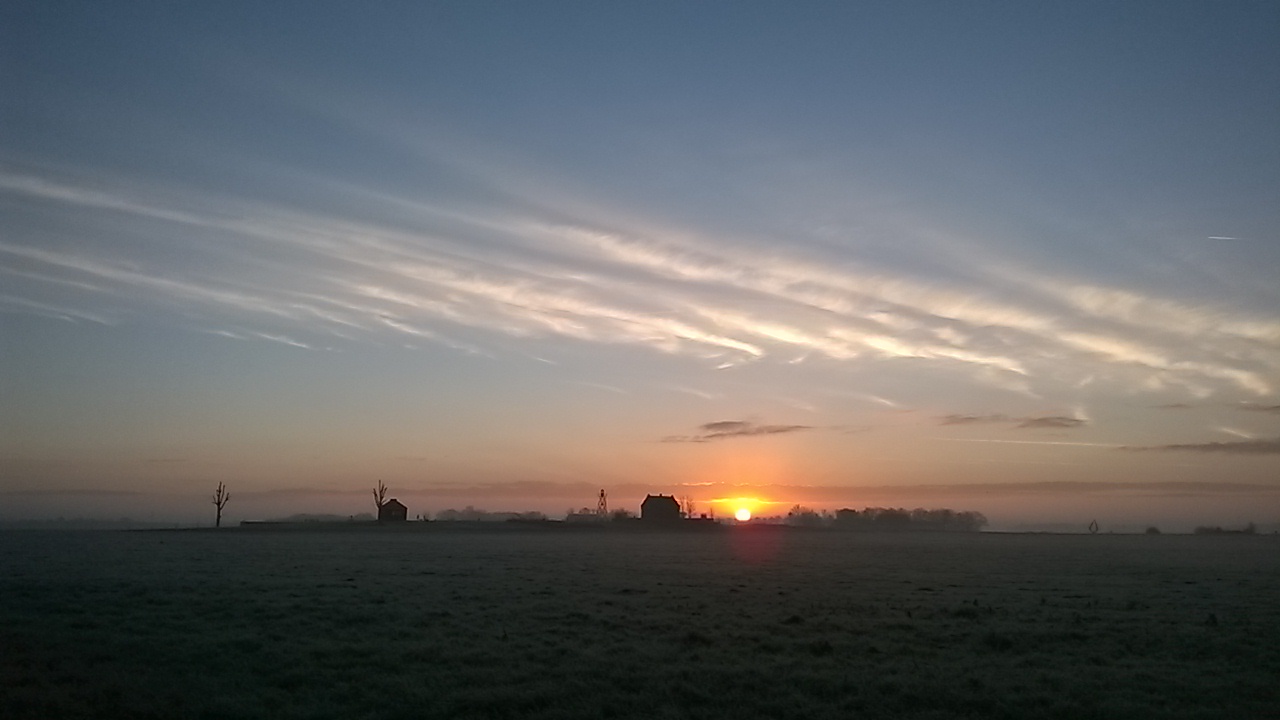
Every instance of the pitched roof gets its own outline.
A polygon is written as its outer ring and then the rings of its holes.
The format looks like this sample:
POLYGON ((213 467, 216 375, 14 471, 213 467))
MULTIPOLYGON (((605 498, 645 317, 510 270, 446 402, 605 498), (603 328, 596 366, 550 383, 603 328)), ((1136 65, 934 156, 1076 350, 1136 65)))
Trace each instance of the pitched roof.
POLYGON ((648 505, 652 503, 657 504, 670 504, 678 507, 679 505, 678 501, 672 496, 659 494, 655 495, 649 494, 645 499, 641 505, 648 505))

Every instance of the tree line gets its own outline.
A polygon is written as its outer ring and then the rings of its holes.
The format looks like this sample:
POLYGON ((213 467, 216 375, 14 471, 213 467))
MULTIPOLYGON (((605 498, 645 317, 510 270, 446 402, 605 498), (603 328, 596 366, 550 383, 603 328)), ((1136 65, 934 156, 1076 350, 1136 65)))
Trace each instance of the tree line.
POLYGON ((860 511, 849 508, 842 508, 835 511, 818 511, 796 504, 784 519, 785 524, 802 527, 826 527, 851 530, 913 530, 963 532, 976 532, 988 524, 988 520, 982 513, 974 511, 957 511, 950 509, 932 509, 918 508, 911 510, 899 508, 868 507, 860 511))

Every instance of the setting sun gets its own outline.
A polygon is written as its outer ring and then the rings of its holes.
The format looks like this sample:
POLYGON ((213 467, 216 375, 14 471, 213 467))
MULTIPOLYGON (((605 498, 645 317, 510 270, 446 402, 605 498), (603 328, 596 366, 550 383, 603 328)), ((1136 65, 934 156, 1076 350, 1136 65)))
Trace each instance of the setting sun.
POLYGON ((709 501, 713 509, 717 508, 724 514, 740 522, 747 522, 767 508, 770 503, 764 501, 757 497, 733 496, 716 498, 709 501))

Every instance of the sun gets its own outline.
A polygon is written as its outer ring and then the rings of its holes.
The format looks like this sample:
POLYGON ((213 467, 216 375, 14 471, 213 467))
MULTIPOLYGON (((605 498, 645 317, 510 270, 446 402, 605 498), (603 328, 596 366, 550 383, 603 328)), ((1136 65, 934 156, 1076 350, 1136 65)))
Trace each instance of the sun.
POLYGON ((736 520, 740 522, 746 522, 750 520, 752 516, 751 511, 745 507, 740 507, 735 513, 736 520))

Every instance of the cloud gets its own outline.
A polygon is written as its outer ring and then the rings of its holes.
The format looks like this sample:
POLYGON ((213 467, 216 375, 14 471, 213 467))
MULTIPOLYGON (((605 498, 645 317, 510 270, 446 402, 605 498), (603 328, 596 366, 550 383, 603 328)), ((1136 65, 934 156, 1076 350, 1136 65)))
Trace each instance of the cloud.
POLYGON ((586 381, 566 381, 572 384, 598 389, 617 394, 625 395, 630 394, 627 390, 616 386, 603 383, 599 383, 586 381))
MULTIPOLYGON (((984 282, 913 276, 846 257, 834 263, 804 242, 778 244, 771 250, 597 208, 584 198, 547 191, 539 184, 513 186, 502 171, 480 164, 472 169, 480 182, 509 190, 510 200, 458 211, 343 183, 343 193, 361 197, 361 215, 343 214, 341 203, 285 206, 258 199, 221 197, 176 187, 147 187, 106 176, 75 180, 0 170, 0 194, 23 196, 29 211, 59 218, 66 207, 100 215, 125 228, 128 242, 106 244, 75 241, 39 243, 7 239, 0 247, 15 283, 0 309, 68 319, 121 322, 161 311, 178 322, 235 329, 238 337, 315 348, 329 347, 335 337, 347 343, 429 342, 468 352, 498 336, 521 338, 557 337, 595 344, 622 344, 692 357, 722 369, 760 361, 857 364, 888 361, 942 369, 976 383, 1036 397, 1060 385, 1107 382, 1122 392, 1179 391, 1203 396, 1228 388, 1263 397, 1274 391, 1280 371, 1280 323, 1274 315, 1253 315, 1017 269, 980 267, 984 282), (176 242, 183 252, 155 251, 176 242)), ((311 177, 316 193, 333 192, 334 179, 311 177)), ((1023 427, 1075 427, 1067 421, 1038 420, 1023 427)), ((956 416, 948 425, 983 421, 956 416)))
POLYGON ((1220 426, 1214 429, 1220 432, 1240 438, 1248 440, 1256 439, 1256 435, 1247 431, 1225 426, 1220 426))
POLYGON ((1234 441, 1160 445, 1154 446, 1126 446, 1121 449, 1131 451, 1178 451, 1210 453, 1243 454, 1247 455, 1264 454, 1280 454, 1280 438, 1273 439, 1257 439, 1234 441))
POLYGON ((1013 422, 1014 419, 1002 414, 987 414, 983 415, 963 414, 950 414, 940 419, 942 425, 996 424, 1013 422))
POLYGON ((103 325, 115 325, 114 321, 102 315, 81 309, 68 308, 0 294, 0 312, 21 312, 71 322, 75 322, 83 320, 103 325))
POLYGON ((71 488, 67 489, 35 489, 13 490, 0 490, 0 497, 55 497, 84 496, 88 497, 107 496, 136 497, 144 494, 136 491, 131 491, 94 488, 71 488))
POLYGON ((1017 426, 1020 428, 1073 428, 1085 425, 1087 421, 1079 418, 1062 416, 1047 416, 1043 417, 1036 417, 1026 418, 1017 426))
POLYGON ((678 240, 561 227, 554 230, 615 262, 631 265, 667 279, 735 289, 818 310, 857 323, 843 327, 829 323, 821 335, 808 329, 744 317, 726 318, 738 331, 819 351, 836 358, 853 358, 862 355, 956 361, 1028 376, 1052 371, 1090 378, 1110 367, 1129 370, 1160 387, 1206 380, 1224 381, 1253 394, 1269 394, 1274 388, 1268 373, 1249 368, 1250 363, 1278 367, 1273 347, 1280 343, 1280 323, 1273 318, 1239 316, 1127 290, 1092 286, 1028 272, 1008 271, 1006 279, 1043 297, 1055 308, 1037 302, 996 300, 979 293, 859 269, 717 248, 717 243, 704 239, 695 246, 678 240), (1248 347, 1252 341, 1271 348, 1248 347))
MULTIPOLYGON (((593 483, 579 482, 527 481, 457 483, 447 482, 439 483, 392 483, 390 489, 399 499, 416 498, 461 498, 468 499, 549 498, 567 499, 580 498, 594 500, 601 486, 593 483)), ((366 498, 370 492, 369 488, 343 488, 302 486, 253 491, 243 491, 240 495, 242 500, 317 496, 349 497, 366 498)), ((420 462, 430 459, 425 457, 405 456, 396 459, 407 462, 420 462)))
POLYGON ((1247 411, 1280 414, 1280 404, 1276 405, 1265 405, 1247 402, 1239 404, 1239 408, 1247 411))
POLYGON ((699 427, 704 431, 713 433, 740 432, 751 428, 753 424, 743 421, 718 421, 705 424, 699 427))
POLYGON ((992 414, 951 414, 940 418, 940 424, 945 425, 1004 424, 1011 424, 1018 428, 1076 428, 1087 424, 1087 420, 1079 417, 1057 416, 1013 417, 1002 414, 994 413, 992 414))
POLYGON ((797 502, 857 507, 884 504, 928 504, 958 501, 979 503, 989 498, 1030 496, 1181 497, 1243 496, 1280 496, 1280 485, 1197 481, 1113 482, 1101 481, 1048 481, 1035 482, 898 485, 791 485, 785 484, 675 483, 658 487, 642 484, 626 484, 609 488, 611 498, 621 498, 629 495, 642 497, 646 492, 664 492, 682 496, 688 495, 699 501, 714 497, 756 497, 767 500, 773 505, 787 507, 797 502))
POLYGON ((1082 447, 1101 447, 1116 448, 1121 446, 1111 443, 1080 442, 1064 441, 1020 440, 980 438, 938 438, 938 439, 951 442, 991 443, 1002 444, 1027 445, 1069 446, 1082 447))
MULTIPOLYGON (((68 184, 0 172, 0 189, 53 203, 134 216, 138 221, 174 223, 193 229, 188 258, 204 258, 205 264, 192 260, 180 267, 158 266, 152 254, 115 249, 115 257, 0 242, 0 252, 39 270, 22 272, 32 292, 49 292, 49 285, 75 285, 109 297, 119 305, 159 306, 210 321, 256 328, 237 335, 309 348, 315 343, 301 336, 319 334, 372 341, 389 331, 471 352, 471 346, 436 331, 441 323, 520 337, 559 335, 590 342, 643 344, 671 354, 709 347, 745 360, 764 355, 757 345, 724 335, 694 314, 678 317, 640 294, 619 290, 616 282, 577 271, 562 258, 490 257, 467 247, 475 226, 443 237, 429 224, 408 229, 268 206, 242 201, 186 199, 191 208, 173 209, 162 206, 172 200, 144 190, 84 191, 68 184), (222 253, 230 267, 209 263, 198 230, 229 234, 243 244, 243 253, 222 253)), ((25 311, 51 313, 39 300, 15 296, 7 303, 25 311)), ((90 307, 102 307, 102 296, 82 301, 90 307)), ((134 225, 140 237, 150 231, 143 224, 134 225)), ((73 312, 56 308, 61 318, 73 312)))
POLYGON ((661 442, 686 442, 699 443, 738 437, 744 437, 783 434, 802 431, 811 430, 813 426, 799 425, 760 425, 747 421, 717 421, 704 424, 699 427, 700 432, 694 435, 678 436, 666 436, 661 442))
POLYGON ((715 400, 722 396, 715 393, 685 386, 672 385, 665 388, 669 390, 686 394, 701 398, 705 400, 715 400))

